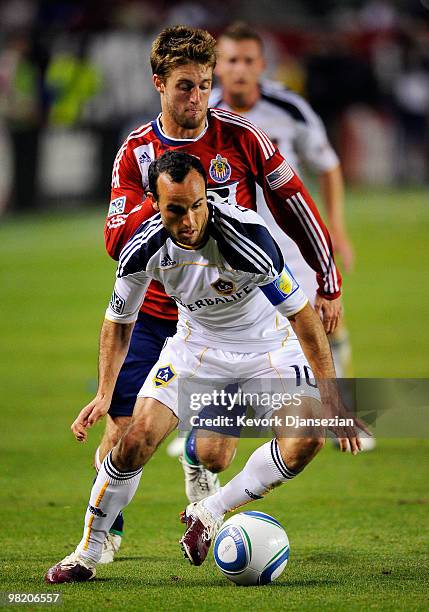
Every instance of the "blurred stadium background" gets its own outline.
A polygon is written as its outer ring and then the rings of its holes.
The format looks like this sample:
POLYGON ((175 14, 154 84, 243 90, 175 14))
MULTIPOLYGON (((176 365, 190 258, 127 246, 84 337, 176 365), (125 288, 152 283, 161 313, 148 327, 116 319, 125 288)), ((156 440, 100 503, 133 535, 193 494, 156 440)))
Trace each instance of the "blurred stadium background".
POLYGON ((259 30, 265 41, 268 64, 267 76, 281 81, 306 97, 326 123, 331 140, 339 153, 348 183, 374 186, 425 185, 428 179, 429 39, 429 0, 325 0, 319 3, 306 0, 231 0, 224 4, 217 1, 117 0, 78 2, 65 1, 3 0, 0 4, 0 146, 2 161, 0 169, 0 208, 7 211, 64 208, 107 201, 112 160, 122 137, 131 129, 158 113, 159 101, 151 83, 148 57, 151 41, 164 26, 182 23, 207 28, 215 35, 233 19, 245 19, 259 30))
MULTIPOLYGON (((429 137, 429 0, 328 0, 316 3, 306 0, 269 0, 265 2, 234 0, 225 5, 217 1, 119 0, 80 2, 61 1, 2 0, 0 8, 0 223, 18 250, 20 231, 27 221, 30 228, 66 213, 78 223, 90 225, 88 215, 100 215, 91 246, 102 254, 102 220, 109 198, 111 168, 116 151, 128 131, 159 113, 159 99, 152 85, 148 56, 152 39, 164 26, 181 23, 204 27, 216 35, 233 19, 244 18, 262 34, 268 61, 267 76, 279 80, 306 97, 323 119, 332 142, 340 157, 347 183, 347 216, 357 252, 357 270, 345 279, 345 299, 354 348, 355 376, 427 376, 428 331, 422 320, 428 310, 427 263, 426 235, 428 224, 429 137)), ((112 266, 106 255, 106 270, 112 266)))
MULTIPOLYGON (((356 377, 429 377, 429 329, 428 249, 429 217, 429 0, 291 0, 167 1, 61 1, 3 0, 0 4, 0 258, 2 300, 0 368, 2 372, 1 512, 4 589, 39 591, 44 570, 76 541, 92 475, 90 464, 99 433, 92 432, 89 447, 82 449, 72 441, 67 426, 95 390, 97 333, 112 286, 115 265, 104 251, 102 229, 109 199, 111 166, 118 146, 130 129, 159 113, 158 98, 151 85, 148 55, 151 42, 163 26, 184 23, 207 28, 215 35, 232 20, 244 18, 263 35, 269 62, 267 73, 305 96, 323 119, 342 162, 347 183, 347 217, 356 252, 356 270, 345 278, 345 303, 353 350, 356 377), (26 516, 16 528, 16 511, 26 516)), ((283 496, 268 500, 264 508, 286 522, 296 551, 288 576, 290 609, 312 609, 323 601, 331 609, 374 607, 390 609, 425 609, 423 522, 427 502, 428 442, 419 440, 381 441, 375 452, 343 464, 331 448, 324 452, 319 464, 283 496), (318 526, 315 534, 308 536, 308 522, 318 526), (345 575, 339 579, 336 572, 340 565, 345 575)), ((203 583, 214 606, 228 603, 238 610, 237 600, 209 564, 198 577, 176 560, 180 526, 171 524, 183 501, 180 467, 162 453, 150 465, 142 492, 144 507, 138 501, 131 507, 130 545, 122 564, 102 570, 121 579, 73 590, 71 609, 93 609, 100 604, 141 609, 142 570, 145 574, 147 609, 165 606, 162 594, 169 588, 178 608, 201 609, 198 599, 203 583), (166 524, 159 534, 157 520, 146 510, 155 508, 166 524), (161 483, 172 480, 167 496, 161 483), (141 529, 142 506, 146 529, 141 529)), ((237 471, 253 441, 246 441, 228 476, 237 471)), ((284 608, 281 592, 272 587, 270 609, 284 608)), ((252 603, 251 591, 239 592, 243 607, 252 603)))

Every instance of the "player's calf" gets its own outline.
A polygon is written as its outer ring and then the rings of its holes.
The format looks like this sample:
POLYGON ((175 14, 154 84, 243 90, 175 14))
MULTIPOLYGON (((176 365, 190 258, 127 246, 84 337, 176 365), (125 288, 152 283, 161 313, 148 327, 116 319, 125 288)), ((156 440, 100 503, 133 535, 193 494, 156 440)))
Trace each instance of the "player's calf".
POLYGON ((292 438, 277 438, 277 441, 281 457, 291 471, 298 473, 303 470, 306 465, 310 462, 323 447, 325 443, 325 438, 319 434, 316 433, 312 436, 292 438))
POLYGON ((130 425, 112 452, 112 459, 118 469, 128 471, 137 469, 145 465, 165 438, 177 425, 178 420, 171 410, 159 401, 152 398, 138 398, 135 407, 133 416, 130 425))
MULTIPOLYGON (((96 450, 94 460, 94 466, 97 472, 100 470, 103 461, 107 455, 117 443, 128 427, 131 421, 131 416, 111 416, 108 414, 106 418, 106 425, 100 445, 96 450)), ((99 564, 108 564, 113 562, 116 554, 121 546, 124 529, 124 518, 121 511, 114 521, 104 541, 102 555, 99 564)))
POLYGON ((106 426, 96 454, 96 469, 98 469, 105 457, 113 448, 118 442, 127 429, 131 422, 131 416, 110 416, 109 413, 106 417, 106 426))
POLYGON ((219 473, 228 468, 234 458, 238 442, 238 438, 217 434, 212 434, 209 432, 200 430, 197 434, 196 446, 197 456, 201 464, 212 473, 219 473))

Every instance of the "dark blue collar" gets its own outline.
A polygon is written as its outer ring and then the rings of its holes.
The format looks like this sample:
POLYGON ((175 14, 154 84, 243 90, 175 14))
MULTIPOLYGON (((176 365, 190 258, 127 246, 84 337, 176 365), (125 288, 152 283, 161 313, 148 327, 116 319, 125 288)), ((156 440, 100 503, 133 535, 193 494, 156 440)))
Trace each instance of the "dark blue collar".
POLYGON ((208 119, 206 119, 206 124, 204 129, 202 133, 197 137, 193 139, 177 139, 168 137, 163 131, 161 121, 161 112, 156 119, 151 122, 152 127, 158 139, 163 143, 171 147, 176 147, 183 146, 187 144, 195 142, 201 138, 205 133, 208 127, 208 119))

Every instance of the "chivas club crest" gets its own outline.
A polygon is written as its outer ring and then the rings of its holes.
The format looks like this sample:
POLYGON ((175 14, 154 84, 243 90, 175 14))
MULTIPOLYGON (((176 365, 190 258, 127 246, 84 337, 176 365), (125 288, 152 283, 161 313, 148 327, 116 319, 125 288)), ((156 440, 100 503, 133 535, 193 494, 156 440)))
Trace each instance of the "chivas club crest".
POLYGON ((219 294, 224 295, 231 295, 235 290, 235 286, 233 282, 219 278, 218 280, 211 284, 211 285, 219 294))
POLYGON ((223 183, 230 179, 231 173, 231 167, 226 158, 223 157, 219 154, 217 154, 215 159, 212 159, 210 164, 209 173, 212 180, 219 183, 223 183))

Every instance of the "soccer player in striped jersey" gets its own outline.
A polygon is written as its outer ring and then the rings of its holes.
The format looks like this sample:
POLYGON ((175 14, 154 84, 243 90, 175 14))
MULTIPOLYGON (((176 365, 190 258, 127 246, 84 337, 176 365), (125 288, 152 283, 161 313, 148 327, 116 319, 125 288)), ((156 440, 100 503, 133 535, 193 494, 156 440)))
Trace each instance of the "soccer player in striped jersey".
MULTIPOLYGON (((178 26, 163 30, 153 43, 151 57, 154 85, 160 95, 162 113, 157 118, 131 132, 119 150, 113 166, 111 200, 104 231, 107 251, 115 259, 133 233, 153 212, 151 203, 146 197, 149 164, 168 149, 187 152, 199 158, 208 175, 208 195, 212 202, 234 204, 256 210, 256 184, 261 186, 266 202, 280 227, 296 241, 307 262, 316 271, 319 287, 314 307, 322 313, 325 330, 331 333, 337 325, 341 311, 340 291, 341 277, 334 263, 330 238, 313 201, 302 182, 265 133, 247 120, 224 110, 207 110, 216 60, 215 41, 207 31, 178 26)), ((130 349, 118 379, 108 415, 105 433, 95 457, 98 468, 129 423, 137 394, 157 358, 166 338, 174 334, 177 318, 177 307, 173 300, 167 296, 159 282, 153 281, 149 287, 131 338, 130 349)), ((196 495, 199 489, 213 491, 219 486, 217 477, 205 469, 204 465, 217 472, 230 461, 229 451, 225 449, 223 465, 211 462, 214 441, 196 440, 197 447, 191 463, 183 464, 196 495)), ((118 517, 107 540, 104 561, 111 561, 122 536, 122 517, 118 517)), ((218 445, 226 445, 225 440, 219 438, 218 445)))
MULTIPOLYGON (((255 380, 262 378, 268 384, 274 377, 282 387, 287 379, 296 381, 296 367, 305 372, 311 367, 320 389, 306 378, 296 382, 295 390, 300 390, 298 411, 301 418, 320 415, 321 402, 328 415, 346 416, 344 410, 331 393, 329 379, 336 377, 327 338, 320 320, 285 264, 282 253, 262 219, 255 211, 233 204, 212 204, 207 197, 207 177, 204 167, 197 157, 184 152, 168 151, 149 165, 148 180, 152 203, 158 215, 144 222, 121 251, 113 293, 101 331, 99 354, 99 384, 96 396, 79 414, 72 427, 77 440, 85 441, 88 429, 107 413, 119 371, 128 349, 131 333, 149 283, 154 280, 161 283, 178 304, 179 320, 177 332, 166 344, 139 392, 129 427, 101 465, 90 495, 82 539, 73 553, 48 570, 45 579, 50 584, 91 580, 102 553, 104 541, 115 517, 133 498, 144 467, 164 438, 177 426, 181 415, 179 404, 183 390, 178 384, 197 375, 208 380, 242 380, 243 391, 255 380)), ((315 456, 324 443, 323 428, 294 430, 295 436, 286 436, 280 425, 272 441, 261 446, 250 456, 245 467, 233 480, 205 499, 189 505, 183 515, 187 530, 180 541, 186 556, 194 566, 202 563, 226 512, 266 495, 273 488, 296 477, 315 456)), ((352 424, 337 430, 344 447, 347 438, 355 455, 361 443, 352 424)), ((279 410, 279 416, 290 412, 279 410)))
MULTIPOLYGON (((353 251, 344 220, 344 194, 342 173, 338 158, 327 137, 326 131, 320 118, 303 98, 278 83, 261 80, 265 67, 262 40, 258 33, 244 23, 239 22, 229 26, 217 39, 218 59, 216 70, 220 86, 212 91, 209 105, 238 113, 262 129, 272 140, 293 169, 299 174, 306 168, 318 176, 320 184, 320 190, 325 208, 335 253, 340 256, 346 272, 351 270, 353 263, 353 251)), ((317 283, 314 271, 304 259, 297 245, 280 228, 259 190, 257 201, 258 211, 267 223, 276 240, 288 255, 289 264, 303 289, 313 304, 316 295, 317 283)), ((349 375, 351 351, 347 332, 344 326, 339 326, 329 337, 338 378, 349 375)))

